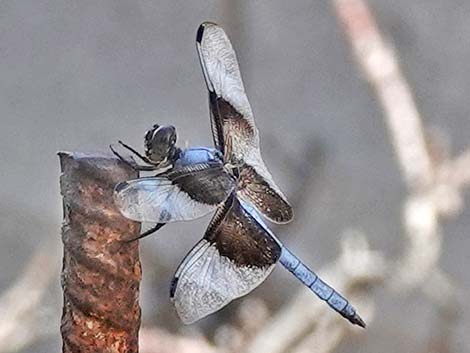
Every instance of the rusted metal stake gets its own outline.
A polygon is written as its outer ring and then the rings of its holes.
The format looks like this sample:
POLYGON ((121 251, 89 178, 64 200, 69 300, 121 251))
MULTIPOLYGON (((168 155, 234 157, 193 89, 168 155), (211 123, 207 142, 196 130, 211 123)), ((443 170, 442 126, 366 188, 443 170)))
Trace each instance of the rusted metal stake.
POLYGON ((88 155, 80 153, 59 152, 62 174, 60 178, 61 193, 63 197, 64 219, 62 230, 64 249, 62 284, 64 295, 64 303, 61 330, 63 341, 63 353, 96 352, 138 352, 138 332, 140 325, 140 309, 138 301, 141 272, 138 250, 138 242, 125 243, 121 240, 135 237, 140 233, 140 225, 121 216, 113 201, 113 186, 120 181, 137 177, 137 173, 116 158, 106 155, 88 155))

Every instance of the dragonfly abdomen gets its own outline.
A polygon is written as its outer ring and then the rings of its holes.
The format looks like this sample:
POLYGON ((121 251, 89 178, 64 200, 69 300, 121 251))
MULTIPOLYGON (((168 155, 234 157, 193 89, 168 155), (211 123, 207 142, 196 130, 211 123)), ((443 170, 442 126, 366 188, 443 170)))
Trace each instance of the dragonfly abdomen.
POLYGON ((321 299, 327 302, 329 306, 351 322, 362 327, 366 326, 364 322, 357 313, 355 308, 340 294, 321 279, 298 258, 291 252, 286 247, 282 246, 281 256, 279 262, 290 272, 317 295, 321 299))

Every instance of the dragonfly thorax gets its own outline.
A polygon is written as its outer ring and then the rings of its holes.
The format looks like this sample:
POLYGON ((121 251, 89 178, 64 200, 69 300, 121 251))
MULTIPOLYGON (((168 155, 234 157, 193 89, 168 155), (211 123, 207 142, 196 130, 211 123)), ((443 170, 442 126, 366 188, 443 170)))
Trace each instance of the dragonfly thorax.
POLYGON ((212 163, 218 163, 223 164, 223 157, 221 153, 217 149, 204 147, 194 147, 182 150, 181 150, 174 164, 174 168, 176 169, 194 165, 212 163))

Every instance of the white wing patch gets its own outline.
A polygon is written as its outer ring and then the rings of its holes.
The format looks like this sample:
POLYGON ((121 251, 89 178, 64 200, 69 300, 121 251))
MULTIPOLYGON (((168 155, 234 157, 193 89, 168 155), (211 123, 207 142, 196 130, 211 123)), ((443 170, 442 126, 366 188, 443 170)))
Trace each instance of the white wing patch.
MULTIPOLYGON (((238 158, 244 159, 244 155, 252 149, 259 149, 259 140, 258 131, 255 125, 253 114, 251 107, 245 92, 235 52, 232 47, 231 42, 222 28, 215 24, 206 22, 202 24, 203 34, 200 42, 197 42, 197 48, 205 80, 209 90, 216 93, 217 97, 221 97, 231 105, 242 116, 244 121, 248 124, 253 135, 248 139, 233 133, 226 131, 234 141, 232 146, 234 155, 238 158)), ((225 117, 219 117, 216 116, 212 119, 222 119, 225 117)), ((228 126, 224 126, 225 131, 230 125, 229 123, 228 126)))
POLYGON ((204 32, 200 43, 196 43, 201 62, 205 79, 209 90, 215 91, 218 97, 222 97, 228 102, 250 122, 254 127, 253 115, 243 84, 235 52, 226 34, 222 28, 212 23, 203 23, 204 32))
POLYGON ((190 324, 222 308, 236 298, 246 295, 264 281, 273 269, 274 265, 265 267, 243 266, 238 266, 228 258, 220 255, 215 246, 203 239, 189 252, 178 269, 175 276, 176 284, 172 297, 178 315, 185 324, 190 324))
POLYGON ((177 185, 173 185, 168 179, 159 177, 153 177, 151 178, 142 178, 124 182, 117 186, 114 193, 115 202, 122 214, 126 217, 135 221, 165 223, 179 221, 192 220, 203 216, 215 210, 216 206, 198 202, 190 198, 188 194, 180 189, 177 185))

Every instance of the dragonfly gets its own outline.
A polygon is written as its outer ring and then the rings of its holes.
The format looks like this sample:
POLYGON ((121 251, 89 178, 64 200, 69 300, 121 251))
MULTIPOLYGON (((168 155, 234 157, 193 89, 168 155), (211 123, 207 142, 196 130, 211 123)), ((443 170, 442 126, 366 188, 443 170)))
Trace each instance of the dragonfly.
MULTIPOLYGON (((133 167, 142 171, 155 171, 155 175, 122 182, 115 186, 114 196, 116 204, 124 216, 135 221, 156 223, 156 226, 141 234, 139 238, 149 235, 168 223, 193 220, 215 212, 203 237, 188 253, 179 266, 171 283, 170 297, 181 320, 188 325, 217 311, 235 299, 246 295, 263 282, 278 262, 337 312, 352 323, 365 328, 365 323, 347 299, 330 286, 311 270, 278 239, 269 228, 262 217, 274 223, 287 223, 293 219, 292 208, 284 195, 274 181, 261 156, 259 134, 243 84, 236 56, 230 41, 222 28, 214 23, 205 22, 197 29, 196 46, 209 96, 210 118, 215 148, 202 147, 180 148, 176 145, 177 135, 175 127, 155 125, 146 132, 144 140, 144 156, 120 140, 121 145, 129 150, 146 164, 133 163, 133 167)), ((126 160, 112 148, 119 158, 126 160)))

